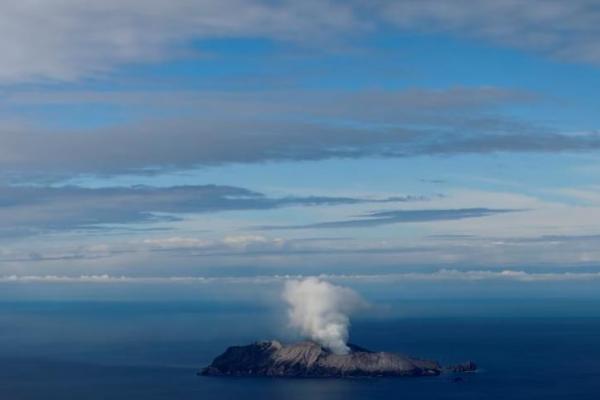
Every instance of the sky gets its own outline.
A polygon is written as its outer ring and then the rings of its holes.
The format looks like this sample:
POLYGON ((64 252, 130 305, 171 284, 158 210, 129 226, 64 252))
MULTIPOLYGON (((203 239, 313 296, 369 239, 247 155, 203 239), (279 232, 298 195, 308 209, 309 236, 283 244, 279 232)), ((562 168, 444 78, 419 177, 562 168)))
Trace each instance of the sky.
POLYGON ((345 281, 392 282, 476 282, 505 281, 546 283, 597 281, 600 262, 600 95, 600 6, 594 0, 481 0, 318 1, 234 0, 105 0, 97 3, 72 0, 25 0, 17 2, 0 1, 0 282, 4 285, 51 282, 146 282, 245 279, 250 282, 290 275, 324 275, 345 281))

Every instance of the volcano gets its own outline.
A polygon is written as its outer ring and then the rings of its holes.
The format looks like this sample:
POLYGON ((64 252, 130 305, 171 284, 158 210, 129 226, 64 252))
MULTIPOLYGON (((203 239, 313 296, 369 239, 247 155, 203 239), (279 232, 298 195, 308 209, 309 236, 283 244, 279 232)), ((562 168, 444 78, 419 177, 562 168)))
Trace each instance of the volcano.
POLYGON ((396 353, 386 352, 374 352, 352 344, 348 345, 350 351, 346 354, 335 354, 315 342, 306 341, 288 345, 284 345, 276 340, 258 342, 244 346, 231 346, 222 354, 215 358, 211 364, 199 372, 200 375, 211 376, 246 376, 326 378, 359 377, 409 377, 436 376, 445 371, 458 372, 468 372, 475 371, 477 367, 472 361, 449 367, 442 367, 438 362, 410 357, 396 353))

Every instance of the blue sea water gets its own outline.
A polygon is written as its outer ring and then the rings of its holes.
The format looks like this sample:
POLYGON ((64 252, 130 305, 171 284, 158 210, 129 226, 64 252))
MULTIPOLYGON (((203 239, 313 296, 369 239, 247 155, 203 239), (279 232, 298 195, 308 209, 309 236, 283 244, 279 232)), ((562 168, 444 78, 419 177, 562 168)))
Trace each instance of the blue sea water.
POLYGON ((576 316, 485 316, 477 315, 381 317, 362 316, 352 323, 352 342, 376 350, 397 351, 449 363, 473 359, 482 367, 478 373, 464 375, 464 382, 453 382, 449 375, 430 378, 391 378, 335 380, 319 379, 215 378, 196 376, 196 371, 229 346, 277 335, 279 321, 267 310, 238 307, 212 309, 205 304, 181 303, 34 302, 0 303, 0 399, 14 400, 37 399, 316 399, 394 399, 403 397, 431 399, 600 399, 600 318, 576 316))

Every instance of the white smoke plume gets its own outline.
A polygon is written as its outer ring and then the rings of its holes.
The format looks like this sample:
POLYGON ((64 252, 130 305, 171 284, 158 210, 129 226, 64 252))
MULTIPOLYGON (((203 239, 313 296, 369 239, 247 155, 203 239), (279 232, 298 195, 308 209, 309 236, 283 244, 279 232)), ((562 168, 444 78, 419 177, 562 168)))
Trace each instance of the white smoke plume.
POLYGON ((309 277, 301 280, 290 280, 286 282, 283 293, 283 298, 289 305, 289 318, 290 326, 299 330, 302 335, 317 342, 334 353, 339 354, 346 354, 350 351, 347 342, 349 334, 350 316, 354 311, 365 306, 366 302, 355 292, 351 289, 335 285, 314 277, 309 277))

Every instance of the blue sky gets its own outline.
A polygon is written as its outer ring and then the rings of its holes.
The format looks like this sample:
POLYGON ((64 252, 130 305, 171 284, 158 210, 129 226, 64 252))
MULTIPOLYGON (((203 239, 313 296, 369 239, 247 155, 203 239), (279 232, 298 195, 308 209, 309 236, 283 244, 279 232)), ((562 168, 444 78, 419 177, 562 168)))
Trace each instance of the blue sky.
POLYGON ((595 270, 600 260, 600 152, 600 95, 599 7, 590 1, 471 2, 459 1, 289 1, 239 0, 107 1, 92 5, 70 0, 5 5, 0 20, 0 143, 0 276, 3 282, 86 279, 92 276, 110 282, 119 275, 134 279, 211 276, 215 277, 320 274, 361 277, 387 275, 410 281, 417 272, 420 280, 484 282, 495 280, 530 282, 597 280, 595 270), (520 271, 541 276, 493 273, 473 278, 471 271, 520 271))

